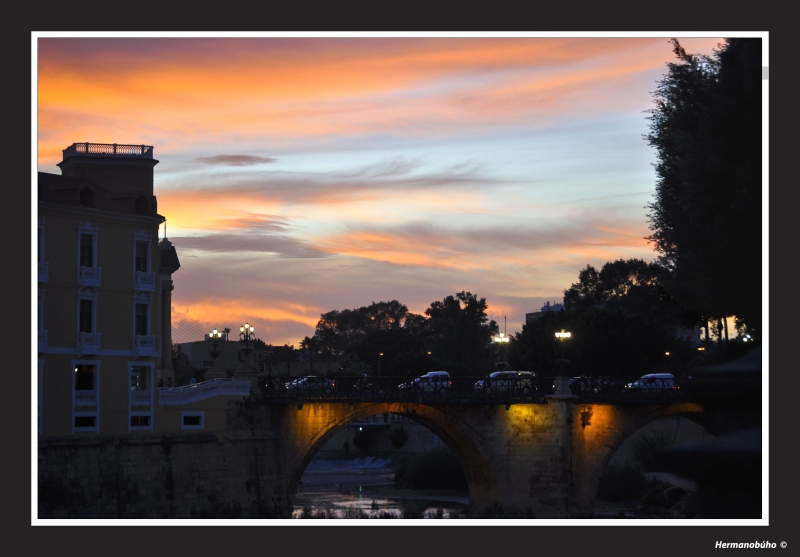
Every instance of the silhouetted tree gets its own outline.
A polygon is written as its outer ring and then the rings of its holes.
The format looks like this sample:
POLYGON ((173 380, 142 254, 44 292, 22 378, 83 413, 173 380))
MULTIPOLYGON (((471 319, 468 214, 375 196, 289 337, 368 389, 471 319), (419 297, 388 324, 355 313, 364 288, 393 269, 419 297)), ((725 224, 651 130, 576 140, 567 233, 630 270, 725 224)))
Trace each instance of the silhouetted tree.
POLYGON ((309 371, 311 375, 314 372, 313 367, 314 360, 317 355, 319 351, 320 344, 320 340, 315 336, 310 337, 306 336, 300 343, 301 348, 305 351, 308 356, 309 360, 309 371))
POLYGON ((523 327, 522 332, 515 335, 509 348, 511 362, 516 367, 544 374, 557 372, 555 360, 561 357, 562 348, 567 352, 563 355, 571 362, 568 373, 578 375, 634 378, 650 372, 663 371, 684 365, 696 355, 692 343, 682 338, 693 333, 700 317, 682 308, 661 286, 660 279, 668 271, 657 264, 632 259, 608 262, 598 271, 590 265, 579 272, 579 280, 564 292, 566 311, 547 313, 523 327), (570 330, 572 337, 561 346, 554 335, 562 329, 570 330))
POLYGON ((657 151, 655 200, 649 205, 650 240, 661 257, 659 261, 671 271, 665 286, 684 306, 714 320, 733 314, 745 321, 751 330, 761 325, 761 261, 762 165, 761 116, 762 110, 761 39, 727 39, 712 56, 688 55, 676 39, 673 47, 679 62, 668 64, 669 69, 654 93, 655 108, 650 111, 650 133, 644 137, 657 151))
POLYGON ((454 296, 448 296, 441 301, 434 301, 425 313, 429 318, 427 325, 428 332, 426 343, 432 353, 434 360, 445 370, 457 375, 481 375, 493 369, 493 353, 491 345, 491 337, 499 332, 497 324, 494 320, 489 321, 486 312, 488 307, 485 298, 479 298, 469 292, 462 291, 454 296))

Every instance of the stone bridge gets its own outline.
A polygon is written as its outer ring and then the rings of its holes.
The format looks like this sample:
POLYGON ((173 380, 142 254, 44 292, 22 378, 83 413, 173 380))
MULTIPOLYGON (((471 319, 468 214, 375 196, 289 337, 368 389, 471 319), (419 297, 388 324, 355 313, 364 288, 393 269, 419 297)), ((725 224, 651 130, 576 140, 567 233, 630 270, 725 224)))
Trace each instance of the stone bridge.
POLYGON ((694 403, 630 404, 584 403, 571 396, 547 396, 543 402, 522 404, 456 404, 421 402, 306 402, 302 404, 260 404, 244 401, 231 404, 225 438, 232 443, 245 443, 260 455, 258 470, 250 469, 248 482, 257 482, 259 497, 280 516, 291 516, 295 492, 307 466, 316 453, 334 433, 354 421, 378 414, 392 413, 407 417, 425 426, 438 436, 453 452, 465 471, 472 503, 479 507, 495 503, 507 508, 530 509, 537 518, 591 517, 599 480, 611 455, 627 438, 649 422, 663 417, 679 415, 702 422, 703 407, 694 403))

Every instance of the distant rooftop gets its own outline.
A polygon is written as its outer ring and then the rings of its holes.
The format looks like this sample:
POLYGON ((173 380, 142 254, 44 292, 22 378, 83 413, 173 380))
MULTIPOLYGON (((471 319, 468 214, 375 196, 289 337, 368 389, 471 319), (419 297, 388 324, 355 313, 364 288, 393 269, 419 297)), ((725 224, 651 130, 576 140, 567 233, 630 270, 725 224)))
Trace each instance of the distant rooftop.
POLYGON ((115 144, 106 144, 83 142, 85 143, 74 143, 62 151, 64 161, 69 157, 90 155, 93 156, 99 155, 121 156, 133 158, 138 158, 153 159, 153 146, 141 145, 115 144))

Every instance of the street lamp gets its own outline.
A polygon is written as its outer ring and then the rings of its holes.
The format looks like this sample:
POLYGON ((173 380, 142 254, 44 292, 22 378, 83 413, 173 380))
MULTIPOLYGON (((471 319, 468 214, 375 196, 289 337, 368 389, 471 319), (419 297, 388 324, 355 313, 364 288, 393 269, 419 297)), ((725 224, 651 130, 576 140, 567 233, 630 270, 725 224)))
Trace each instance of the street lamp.
POLYGON ((378 370, 378 372, 377 376, 380 377, 381 373, 381 357, 385 354, 381 352, 380 354, 379 352, 378 370))
POLYGON ((561 348, 562 358, 555 361, 559 366, 561 376, 564 377, 564 364, 569 364, 569 361, 564 358, 564 343, 567 339, 571 338, 571 333, 566 331, 563 329, 559 332, 555 332, 555 337, 560 340, 561 348))
POLYGON ((212 350, 210 354, 214 360, 220 355, 218 348, 218 344, 219 340, 222 336, 222 333, 215 328, 208 335, 212 343, 212 350))
POLYGON ((493 342, 499 344, 503 349, 503 361, 497 363, 497 367, 502 367, 506 370, 509 366, 507 362, 507 346, 511 339, 505 334, 506 328, 506 318, 504 315, 504 332, 492 337, 493 342))
POLYGON ((255 339, 254 334, 254 327, 248 324, 250 323, 246 323, 242 326, 240 326, 240 339, 245 342, 244 350, 245 354, 249 353, 251 349, 248 347, 249 341, 255 339))

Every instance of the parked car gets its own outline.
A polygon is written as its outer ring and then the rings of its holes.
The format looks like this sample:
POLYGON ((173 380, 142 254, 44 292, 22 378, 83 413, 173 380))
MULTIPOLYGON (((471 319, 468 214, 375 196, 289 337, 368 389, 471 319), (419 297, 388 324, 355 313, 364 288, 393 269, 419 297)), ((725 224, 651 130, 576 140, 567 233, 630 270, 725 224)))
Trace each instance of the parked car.
POLYGON ((384 393, 381 382, 377 379, 374 380, 366 375, 359 378, 353 383, 353 391, 361 393, 384 393))
POLYGON ((332 394, 336 388, 335 380, 314 376, 305 376, 284 384, 284 389, 295 392, 299 394, 309 394, 313 395, 332 394))
POLYGON ((520 392, 525 393, 533 392, 535 390, 534 373, 527 371, 499 371, 492 373, 487 377, 476 382, 474 389, 476 393, 520 392))
MULTIPOLYGON (((434 371, 426 374, 415 379, 410 383, 410 389, 420 392, 437 392, 441 393, 447 391, 452 386, 452 382, 449 373, 445 371, 434 371)), ((400 386, 400 388, 409 388, 400 386)))
POLYGON ((651 393, 660 392, 678 388, 675 383, 674 376, 668 373, 659 373, 655 374, 647 374, 637 381, 625 385, 624 392, 633 393, 640 393, 638 392, 651 393))

